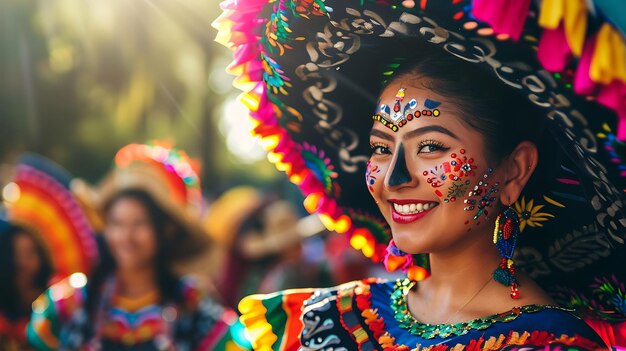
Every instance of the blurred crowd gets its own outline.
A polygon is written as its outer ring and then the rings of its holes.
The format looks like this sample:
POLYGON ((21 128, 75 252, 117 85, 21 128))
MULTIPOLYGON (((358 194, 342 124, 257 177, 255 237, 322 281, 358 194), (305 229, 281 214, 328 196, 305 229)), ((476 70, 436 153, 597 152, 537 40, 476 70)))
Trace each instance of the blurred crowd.
POLYGON ((123 147, 114 155, 111 169, 96 185, 74 178, 58 164, 39 155, 27 154, 16 160, 2 181, 2 203, 0 219, 0 350, 29 350, 78 349, 80 344, 94 350, 180 350, 213 349, 243 350, 250 349, 235 311, 238 300, 247 295, 300 287, 328 286, 372 275, 367 260, 355 251, 343 249, 350 244, 340 235, 331 236, 316 216, 307 215, 297 204, 255 187, 240 186, 229 189, 216 199, 205 200, 198 175, 202 166, 184 152, 170 145, 155 142, 148 144, 131 144, 123 147))

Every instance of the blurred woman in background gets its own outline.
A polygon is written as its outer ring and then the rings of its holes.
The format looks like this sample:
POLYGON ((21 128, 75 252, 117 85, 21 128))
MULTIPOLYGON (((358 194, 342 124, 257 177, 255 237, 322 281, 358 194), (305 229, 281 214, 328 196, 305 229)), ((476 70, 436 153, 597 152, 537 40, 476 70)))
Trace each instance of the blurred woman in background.
POLYGON ((197 221, 201 207, 201 196, 198 178, 189 159, 183 152, 156 145, 128 145, 117 153, 115 170, 105 180, 100 191, 100 202, 104 220, 105 255, 95 273, 81 282, 64 281, 52 287, 35 303, 33 317, 28 332, 29 341, 42 350, 56 349, 155 350, 182 350, 239 348, 233 339, 229 329, 238 316, 206 296, 192 279, 181 276, 178 272, 183 269, 184 261, 201 254, 208 248, 208 238, 197 221))
POLYGON ((15 167, 11 181, 3 187, 3 202, 7 215, 0 222, 0 350, 29 350, 26 340, 26 327, 30 317, 32 303, 48 286, 50 282, 67 277, 76 272, 87 272, 97 259, 96 241, 88 221, 77 200, 70 191, 71 176, 59 166, 40 156, 28 154, 20 158, 15 167))
POLYGON ((24 229, 1 221, 0 226, 0 281, 4 283, 0 285, 0 350, 22 350, 27 348, 25 332, 30 315, 32 302, 46 289, 48 281, 51 276, 51 265, 42 246, 38 243, 34 236, 24 229))

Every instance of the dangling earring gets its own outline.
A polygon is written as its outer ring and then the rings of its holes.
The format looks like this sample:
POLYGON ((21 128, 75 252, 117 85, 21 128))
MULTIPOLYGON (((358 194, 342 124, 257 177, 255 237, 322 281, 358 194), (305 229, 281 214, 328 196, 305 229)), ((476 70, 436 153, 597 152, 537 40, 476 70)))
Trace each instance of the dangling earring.
POLYGON ((521 298, 518 289, 518 285, 513 258, 514 252, 520 232, 520 222, 519 217, 516 211, 508 206, 503 212, 498 215, 495 224, 493 240, 502 258, 500 265, 493 273, 493 279, 502 284, 511 287, 511 298, 516 299, 521 298))

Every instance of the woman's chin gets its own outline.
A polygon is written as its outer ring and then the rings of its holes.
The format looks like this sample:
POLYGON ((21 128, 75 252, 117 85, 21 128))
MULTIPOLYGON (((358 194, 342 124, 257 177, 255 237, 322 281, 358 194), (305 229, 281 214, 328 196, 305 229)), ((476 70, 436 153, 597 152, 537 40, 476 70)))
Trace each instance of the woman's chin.
POLYGON ((406 230, 392 230, 392 236, 395 244, 397 248, 406 253, 413 254, 425 253, 429 252, 429 247, 424 241, 425 235, 422 236, 415 233, 415 231, 406 230))

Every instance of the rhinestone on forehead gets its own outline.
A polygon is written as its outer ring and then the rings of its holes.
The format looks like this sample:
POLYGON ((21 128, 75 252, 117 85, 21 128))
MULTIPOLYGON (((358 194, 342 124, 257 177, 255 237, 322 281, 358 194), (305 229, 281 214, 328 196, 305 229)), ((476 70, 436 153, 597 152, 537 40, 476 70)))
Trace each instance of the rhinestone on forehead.
POLYGON ((438 117, 440 115, 440 111, 436 109, 441 103, 430 99, 425 99, 424 103, 425 109, 422 111, 417 110, 418 101, 414 99, 409 100, 406 104, 402 104, 405 98, 406 92, 406 88, 400 88, 396 94, 395 99, 395 103, 391 106, 384 104, 380 104, 378 107, 378 113, 373 115, 373 119, 380 122, 393 131, 396 132, 409 121, 424 116, 438 117))

